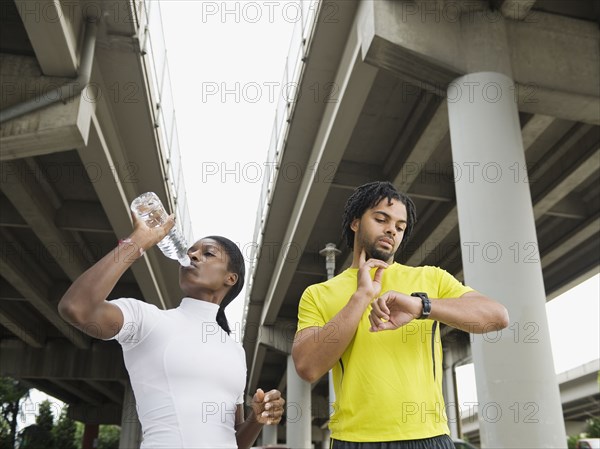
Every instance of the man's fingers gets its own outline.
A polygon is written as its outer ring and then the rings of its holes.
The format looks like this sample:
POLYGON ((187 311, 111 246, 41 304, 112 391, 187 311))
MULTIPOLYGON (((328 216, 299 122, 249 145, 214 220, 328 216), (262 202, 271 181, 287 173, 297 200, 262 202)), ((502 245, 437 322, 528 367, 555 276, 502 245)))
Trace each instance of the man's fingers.
POLYGON ((366 253, 364 249, 365 248, 361 249, 359 257, 359 267, 363 265, 365 263, 366 259, 366 253))
POLYGON ((375 317, 379 319, 383 319, 388 320, 389 318, 389 310, 386 305, 384 301, 381 301, 381 298, 378 298, 371 304, 372 308, 371 314, 375 317))
POLYGON ((373 312, 371 312, 368 317, 370 323, 370 327, 372 330, 375 326, 376 328, 376 318, 374 316, 373 312))
POLYGON ((384 269, 386 268, 382 267, 378 267, 375 273, 374 277, 374 281, 378 283, 381 283, 382 278, 384 269))
POLYGON ((390 301, 389 293, 386 293, 373 301, 372 305, 376 305, 377 309, 386 315, 385 319, 388 319, 391 312, 388 306, 388 301, 390 301))
POLYGON ((375 332, 387 330, 391 330, 395 329, 395 327, 391 322, 387 321, 388 322, 381 322, 376 326, 369 329, 373 332, 375 332))

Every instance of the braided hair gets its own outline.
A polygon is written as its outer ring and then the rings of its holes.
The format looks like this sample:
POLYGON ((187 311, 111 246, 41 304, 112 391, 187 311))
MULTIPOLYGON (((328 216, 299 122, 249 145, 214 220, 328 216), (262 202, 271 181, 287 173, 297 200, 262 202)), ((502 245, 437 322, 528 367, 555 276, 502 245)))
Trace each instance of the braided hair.
POLYGON ((385 181, 378 181, 365 184, 357 187, 347 201, 344 210, 342 225, 342 232, 346 243, 351 250, 354 246, 354 238, 355 232, 351 229, 351 225, 354 219, 362 217, 366 210, 371 208, 378 204, 382 199, 387 198, 388 203, 394 199, 403 203, 407 211, 407 224, 399 250, 403 249, 411 236, 414 226, 417 220, 416 213, 416 208, 412 200, 406 195, 398 191, 392 183, 385 181))
POLYGON ((237 273, 238 277, 236 283, 231 287, 221 302, 217 313, 216 320, 220 327, 229 335, 231 331, 225 313, 225 307, 235 299, 243 288, 245 276, 245 268, 243 255, 237 245, 227 238, 220 236, 208 236, 207 238, 217 241, 222 248, 228 255, 228 264, 227 268, 229 272, 237 273))

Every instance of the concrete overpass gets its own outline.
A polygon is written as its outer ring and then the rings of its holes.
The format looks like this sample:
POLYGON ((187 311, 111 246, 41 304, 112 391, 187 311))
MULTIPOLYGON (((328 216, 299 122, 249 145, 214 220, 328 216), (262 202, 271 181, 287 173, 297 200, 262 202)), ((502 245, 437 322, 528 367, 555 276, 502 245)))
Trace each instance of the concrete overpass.
MULTIPOLYGON (((559 384, 564 418, 568 435, 577 435, 585 431, 585 420, 591 417, 597 417, 600 413, 600 386, 599 382, 600 360, 597 359, 557 375, 557 380, 559 384)), ((465 412, 461 418, 462 433, 471 443, 480 444, 479 425, 479 419, 485 419, 485 417, 480 417, 478 407, 474 404, 466 408, 465 412)), ((532 421, 538 419, 535 404, 532 404, 526 412, 529 417, 525 418, 532 421)), ((496 419, 495 410, 490 410, 488 419, 496 419)), ((510 413, 517 412, 514 408, 510 413)))
MULTIPOLYGON (((139 429, 118 343, 95 341, 64 323, 57 313, 57 302, 73 280, 110 250, 132 230, 128 203, 142 192, 155 191, 169 208, 177 212, 179 228, 190 238, 191 229, 182 177, 176 125, 158 3, 121 0, 66 2, 13 0, 0 2, 0 73, 1 79, 0 174, 0 251, 0 375, 14 377, 69 404, 72 417, 87 424, 124 424, 122 446, 131 447, 139 442, 139 429)), ((179 303, 177 264, 165 258, 158 250, 151 250, 122 277, 110 297, 134 296, 166 309, 179 303)))
MULTIPOLYGON (((514 232, 517 246, 506 245, 496 276, 512 279, 514 286, 534 289, 536 301, 524 297, 525 302, 510 304, 512 322, 539 324, 543 341, 537 350, 506 346, 505 359, 521 357, 530 364, 531 355, 548 354, 547 324, 522 309, 528 299, 544 317, 543 303, 598 272, 600 173, 599 3, 545 1, 340 1, 317 4, 315 20, 297 27, 283 81, 296 82, 298 95, 289 101, 279 101, 267 162, 278 168, 265 180, 254 238, 260 245, 251 274, 244 339, 251 392, 257 385, 284 388, 294 382, 293 393, 288 389, 288 400, 312 408, 309 422, 294 423, 300 430, 265 430, 264 442, 284 442, 292 437, 298 448, 327 439, 323 429, 328 418, 328 386, 325 378, 309 387, 298 384, 289 357, 296 324, 297 304, 306 285, 326 280, 325 262, 319 251, 334 242, 340 253, 336 273, 350 265, 351 254, 339 232, 343 206, 353 188, 370 180, 390 180, 416 201, 419 217, 414 236, 398 261, 409 265, 438 265, 475 287, 478 276, 465 275, 491 263, 470 264, 468 243, 497 244, 498 234, 514 232), (503 174, 479 171, 499 157, 456 160, 451 143, 449 111, 461 98, 446 89, 465 73, 499 72, 514 81, 510 89, 518 109, 513 122, 518 123, 520 162, 502 166, 503 174), (501 177, 518 195, 504 193, 479 200, 510 203, 510 198, 529 204, 526 227, 512 223, 490 226, 487 240, 461 235, 469 228, 471 233, 487 227, 468 223, 468 208, 459 207, 457 189, 474 178, 464 192, 475 195, 501 177), (524 228, 533 230, 521 239, 515 236, 524 228), (515 280, 532 267, 540 271, 515 280), (475 178, 488 177, 478 184, 475 178)), ((551 360, 544 355, 542 375, 555 404, 548 408, 554 420, 560 420, 558 387, 553 377, 551 360)), ((468 352, 464 345, 453 345, 446 359, 460 360, 468 352)), ((498 383, 481 378, 482 388, 490 393, 498 383)), ((455 126, 463 126, 463 135, 475 134, 476 129, 455 120, 455 126)), ((498 293, 499 299, 512 301, 523 294, 498 293)), ((513 378, 515 391, 526 386, 513 378)), ((490 371, 509 370, 508 365, 490 371)))

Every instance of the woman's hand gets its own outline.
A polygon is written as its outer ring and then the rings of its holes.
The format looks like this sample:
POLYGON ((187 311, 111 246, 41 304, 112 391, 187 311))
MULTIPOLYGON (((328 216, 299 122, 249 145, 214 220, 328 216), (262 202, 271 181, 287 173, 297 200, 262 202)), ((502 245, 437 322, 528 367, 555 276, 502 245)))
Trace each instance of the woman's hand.
POLYGON ((132 212, 132 216, 134 227, 132 234, 124 241, 130 241, 134 243, 140 251, 140 254, 152 247, 163 239, 173 227, 175 223, 174 218, 174 214, 171 214, 167 219, 164 224, 154 227, 148 227, 145 222, 132 212))
POLYGON ((280 391, 274 389, 265 394, 262 389, 258 388, 254 396, 252 403, 252 408, 257 421, 261 424, 278 424, 280 421, 283 414, 285 401, 281 396, 280 391))

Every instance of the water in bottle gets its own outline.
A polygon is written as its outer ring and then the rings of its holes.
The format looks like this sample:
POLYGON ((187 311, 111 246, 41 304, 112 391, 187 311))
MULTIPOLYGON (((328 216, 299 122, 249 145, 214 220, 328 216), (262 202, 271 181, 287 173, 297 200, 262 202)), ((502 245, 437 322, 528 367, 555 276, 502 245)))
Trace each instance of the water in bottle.
MULTIPOLYGON (((154 192, 147 192, 137 197, 131 204, 131 210, 150 227, 154 227, 159 226, 165 223, 169 216, 166 211, 159 198, 154 192)), ((189 266, 191 262, 187 254, 188 246, 184 238, 174 225, 169 232, 157 245, 161 250, 165 256, 178 261, 183 266, 189 266)))

